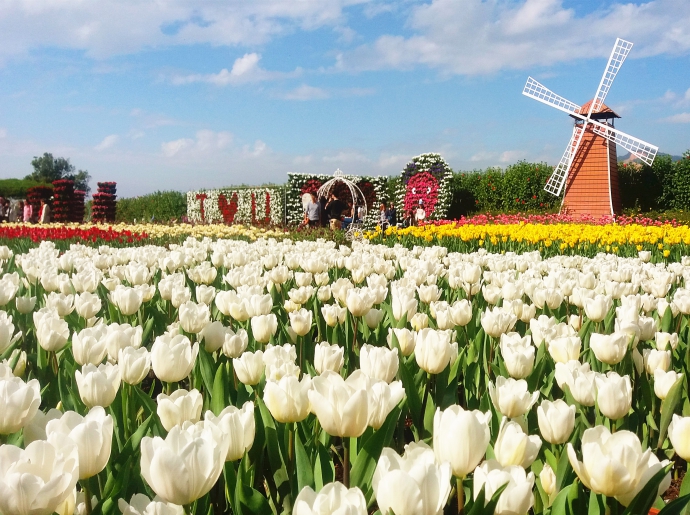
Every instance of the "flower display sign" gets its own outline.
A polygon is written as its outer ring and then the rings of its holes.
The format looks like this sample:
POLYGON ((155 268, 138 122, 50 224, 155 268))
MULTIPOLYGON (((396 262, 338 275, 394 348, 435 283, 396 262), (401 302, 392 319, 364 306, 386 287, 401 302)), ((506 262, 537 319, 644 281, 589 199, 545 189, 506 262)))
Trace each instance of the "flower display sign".
MULTIPOLYGON (((334 177, 326 174, 315 175, 311 174, 290 173, 288 177, 286 200, 286 216, 288 224, 300 224, 304 217, 303 213, 302 194, 316 192, 322 184, 334 177)), ((379 218, 377 202, 387 202, 387 178, 382 176, 365 176, 343 175, 343 178, 350 180, 358 186, 362 192, 367 204, 367 214, 364 221, 366 227, 375 227, 379 218)), ((346 185, 337 181, 332 190, 338 198, 345 202, 351 201, 351 195, 346 185)))
POLYGON ((237 223, 253 225, 279 225, 283 223, 284 207, 284 189, 279 187, 271 188, 226 188, 220 189, 191 191, 187 193, 187 215, 190 222, 197 223, 219 223, 232 224, 237 223))
POLYGON ((441 155, 434 153, 426 153, 415 157, 407 164, 401 175, 401 184, 398 191, 397 206, 404 213, 417 209, 418 204, 423 203, 427 219, 437 220, 445 218, 451 201, 450 180, 452 176, 452 171, 441 155))

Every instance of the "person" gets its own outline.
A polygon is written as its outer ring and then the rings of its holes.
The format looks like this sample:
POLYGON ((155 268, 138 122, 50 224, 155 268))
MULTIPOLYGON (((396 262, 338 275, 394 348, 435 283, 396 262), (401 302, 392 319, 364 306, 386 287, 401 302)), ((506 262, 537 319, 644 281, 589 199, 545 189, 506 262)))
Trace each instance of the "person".
POLYGON ((354 217, 355 210, 356 208, 351 204, 353 203, 348 203, 347 212, 346 216, 344 217, 341 226, 342 230, 346 230, 353 221, 354 217))
POLYGON ((345 203, 339 199, 337 197, 334 193, 331 193, 328 201, 325 206, 325 210, 329 220, 335 219, 340 220, 342 213, 347 207, 345 203))
POLYGON ((33 214, 33 208, 31 204, 27 201, 21 201, 21 203, 23 210, 23 219, 24 223, 28 223, 31 222, 33 214))
POLYGON ((328 219, 325 207, 326 205, 326 200, 327 200, 325 196, 321 196, 319 197, 318 198, 318 203, 320 207, 319 217, 320 223, 321 226, 325 227, 328 223, 328 219))
POLYGON ((20 220, 22 215, 22 209, 20 206, 20 201, 16 201, 11 204, 9 211, 9 222, 14 223, 20 220))
POLYGON ((386 207, 384 203, 381 203, 380 205, 379 224, 382 230, 385 230, 388 226, 389 225, 388 218, 386 210, 386 207))
POLYGON ((0 197, 0 222, 2 221, 6 221, 8 213, 5 206, 5 201, 4 197, 0 197))
POLYGON ((51 212, 49 203, 45 199, 41 199, 41 206, 39 212, 39 223, 44 224, 50 223, 51 219, 51 212))
POLYGON ((421 224, 425 221, 426 215, 424 208, 424 205, 422 200, 420 200, 419 203, 418 207, 415 212, 415 221, 416 225, 420 225, 421 224))
POLYGON ((396 226, 397 224, 397 215, 395 205, 392 201, 390 204, 389 202, 389 208, 386 212, 386 215, 388 220, 388 224, 391 226, 396 226))
POLYGON ((317 200, 316 194, 311 193, 311 201, 307 205, 305 211, 305 220, 309 227, 318 227, 320 224, 320 214, 321 208, 319 203, 317 200))
POLYGON ((410 227, 414 225, 415 216, 415 212, 413 208, 409 209, 405 212, 405 217, 402 221, 402 226, 405 227, 410 227))

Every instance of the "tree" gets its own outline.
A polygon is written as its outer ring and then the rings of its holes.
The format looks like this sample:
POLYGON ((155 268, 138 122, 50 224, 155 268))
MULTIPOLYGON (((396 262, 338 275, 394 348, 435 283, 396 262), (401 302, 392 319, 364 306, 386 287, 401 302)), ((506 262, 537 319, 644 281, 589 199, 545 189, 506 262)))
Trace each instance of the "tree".
POLYGON ((76 170, 75 166, 70 163, 69 158, 55 157, 50 153, 45 153, 40 157, 34 157, 31 163, 34 169, 33 173, 24 178, 40 182, 44 182, 51 183, 56 180, 63 179, 74 180, 75 189, 86 191, 87 195, 90 191, 89 182, 91 177, 87 170, 76 170))

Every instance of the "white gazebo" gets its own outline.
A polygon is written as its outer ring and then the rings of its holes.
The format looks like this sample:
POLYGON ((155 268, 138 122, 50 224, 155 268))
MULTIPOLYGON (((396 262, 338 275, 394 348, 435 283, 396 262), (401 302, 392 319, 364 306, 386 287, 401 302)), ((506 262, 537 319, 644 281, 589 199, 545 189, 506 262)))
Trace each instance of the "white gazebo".
POLYGON ((352 197, 353 207, 353 214, 357 214, 353 219, 346 233, 346 238, 349 240, 357 239, 358 240, 362 239, 363 227, 363 221, 367 214, 367 206, 365 197, 361 190, 356 184, 346 177, 339 168, 333 173, 333 178, 328 180, 321 186, 317 192, 318 198, 327 198, 337 183, 340 182, 346 185, 352 197))

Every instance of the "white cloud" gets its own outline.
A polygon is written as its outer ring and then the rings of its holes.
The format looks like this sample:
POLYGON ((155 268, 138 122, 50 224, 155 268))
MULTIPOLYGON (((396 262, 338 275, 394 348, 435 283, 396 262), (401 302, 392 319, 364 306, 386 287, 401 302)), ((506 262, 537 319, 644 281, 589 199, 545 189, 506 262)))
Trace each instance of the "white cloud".
POLYGON ((495 153, 491 152, 484 151, 480 151, 470 157, 470 161, 473 162, 478 162, 485 161, 491 159, 493 159, 496 155, 495 153))
POLYGON ((303 72, 298 68, 292 72, 284 72, 270 71, 263 69, 258 65, 262 55, 255 53, 248 53, 243 56, 235 60, 231 70, 225 69, 215 74, 201 74, 179 75, 172 77, 173 84, 180 85, 201 82, 212 84, 218 86, 224 86, 294 77, 299 75, 303 72))
POLYGON ((217 2, 200 2, 192 0, 172 0, 164 2, 143 2, 139 0, 100 0, 96 2, 85 2, 81 0, 33 0, 29 2, 4 2, 0 19, 0 61, 10 56, 27 55, 31 49, 51 47, 83 50, 92 57, 100 58, 137 52, 143 49, 160 48, 178 45, 206 44, 214 46, 256 45, 266 43, 275 37, 298 30, 314 30, 321 27, 342 25, 344 20, 343 8, 368 0, 313 0, 293 1, 277 0, 217 2))
POLYGON ((256 158, 261 156, 266 153, 270 152, 270 150, 267 146, 266 143, 260 140, 256 140, 252 148, 246 144, 243 148, 243 155, 247 157, 251 157, 256 158))
POLYGON ((690 112, 684 112, 678 114, 667 117, 662 120, 663 121, 671 123, 690 123, 690 112))
POLYGON ((321 88, 310 86, 306 84, 304 84, 284 94, 282 98, 289 100, 293 100, 304 101, 318 99, 325 99, 330 97, 329 93, 325 90, 321 88))
POLYGON ((684 54, 690 50, 690 2, 682 0, 658 0, 642 4, 616 3, 585 15, 577 15, 574 10, 564 8, 561 0, 527 0, 516 2, 492 2, 480 0, 433 0, 413 8, 408 24, 413 34, 409 37, 394 35, 383 35, 374 42, 338 56, 336 67, 343 70, 406 69, 421 65, 452 74, 475 75, 494 73, 502 69, 528 69, 586 58, 608 58, 616 37, 632 40, 636 45, 630 57, 636 58, 664 54, 684 54))
POLYGON ((162 143, 161 150, 165 157, 175 157, 181 154, 203 155, 217 152, 227 148, 232 144, 233 136, 230 132, 216 132, 209 130, 201 130, 196 133, 196 138, 182 138, 162 143))
MULTIPOLYGON (((334 155, 323 156, 321 161, 328 163, 355 163, 370 162, 370 159, 364 155, 356 151, 341 151, 334 155)), ((346 170, 345 173, 349 173, 346 170)))
POLYGON ((116 134, 112 134, 105 137, 99 144, 94 147, 96 151, 101 151, 106 150, 113 147, 119 140, 119 136, 116 134))
POLYGON ((313 161, 313 156, 311 155, 307 155, 303 156, 297 156, 293 158, 292 162, 296 165, 307 165, 312 163, 313 161))
POLYGON ((512 164, 521 159, 523 159, 527 156, 527 152, 523 150, 509 150, 501 153, 499 159, 500 163, 508 163, 512 164))
POLYGON ((6 138, 7 136, 7 130, 4 128, 0 128, 0 139, 6 138))
POLYGON ((410 156, 405 154, 381 154, 378 161, 379 167, 386 169, 394 167, 402 169, 409 160, 410 156))

